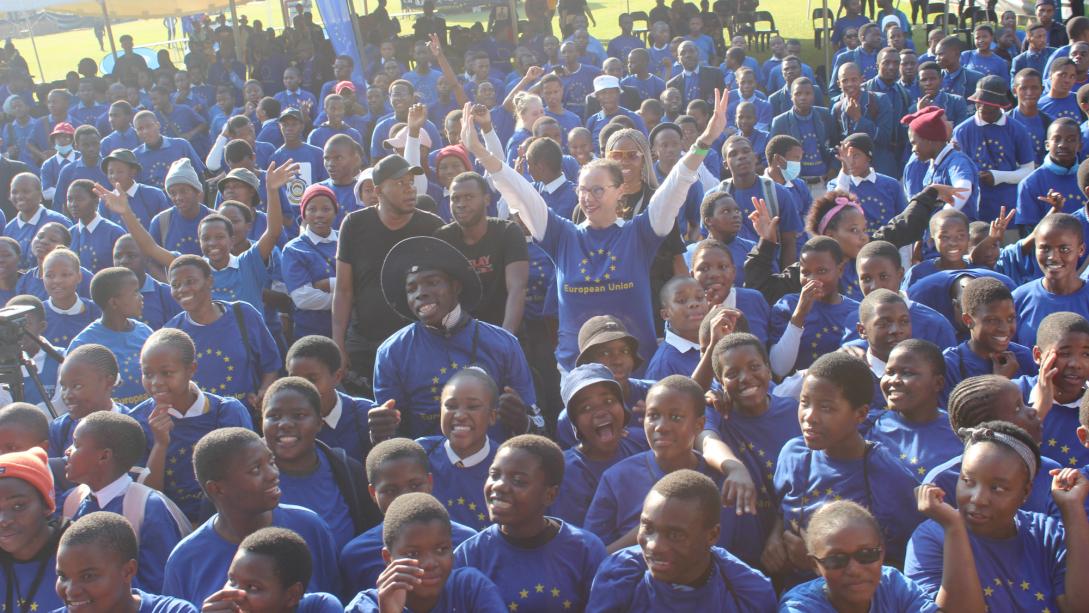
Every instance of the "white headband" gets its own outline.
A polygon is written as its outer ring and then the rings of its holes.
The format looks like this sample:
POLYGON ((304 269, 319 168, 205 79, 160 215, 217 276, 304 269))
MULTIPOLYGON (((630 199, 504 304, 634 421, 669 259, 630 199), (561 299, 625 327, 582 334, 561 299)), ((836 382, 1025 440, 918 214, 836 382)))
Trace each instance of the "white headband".
POLYGON ((1029 470, 1030 481, 1035 478, 1037 470, 1037 462, 1035 454, 1025 443, 1010 435, 987 428, 960 428, 957 433, 965 440, 965 451, 976 443, 992 441, 1000 443, 1012 449, 1024 462, 1029 470))

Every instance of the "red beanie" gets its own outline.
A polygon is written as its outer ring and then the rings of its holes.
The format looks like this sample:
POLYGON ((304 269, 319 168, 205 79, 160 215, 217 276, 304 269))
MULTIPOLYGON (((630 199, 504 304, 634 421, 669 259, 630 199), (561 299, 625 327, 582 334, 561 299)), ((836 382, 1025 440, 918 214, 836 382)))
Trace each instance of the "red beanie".
POLYGON ((441 148, 436 154, 434 165, 437 172, 440 161, 447 157, 455 156, 463 162, 466 171, 471 171, 473 167, 469 160, 467 151, 461 144, 451 145, 441 148))
POLYGON ((48 458, 46 452, 37 446, 27 451, 21 452, 14 452, 0 455, 0 478, 18 478, 28 483, 40 493, 50 514, 56 510, 53 475, 48 463, 48 458))
POLYGON ((301 198, 300 205, 300 217, 305 217, 305 210, 308 203, 314 198, 318 196, 325 196, 330 199, 336 212, 339 206, 335 192, 327 186, 316 184, 312 184, 306 188, 301 198))
POLYGON ((901 119, 901 123, 908 126, 915 134, 924 139, 943 142, 947 141, 949 136, 944 119, 945 112, 942 108, 931 105, 919 110, 915 113, 907 115, 901 119))

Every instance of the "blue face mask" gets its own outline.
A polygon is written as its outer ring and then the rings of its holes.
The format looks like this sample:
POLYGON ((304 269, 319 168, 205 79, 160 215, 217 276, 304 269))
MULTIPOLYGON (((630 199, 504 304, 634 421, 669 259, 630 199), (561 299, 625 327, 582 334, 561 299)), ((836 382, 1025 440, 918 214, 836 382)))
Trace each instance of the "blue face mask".
POLYGON ((791 182, 797 178, 800 174, 801 169, 801 165, 800 161, 790 161, 786 161, 786 166, 782 171, 784 178, 787 182, 791 182))
POLYGON ((61 145, 57 144, 55 147, 56 152, 62 156, 66 156, 73 151, 73 145, 69 144, 70 145, 61 145))

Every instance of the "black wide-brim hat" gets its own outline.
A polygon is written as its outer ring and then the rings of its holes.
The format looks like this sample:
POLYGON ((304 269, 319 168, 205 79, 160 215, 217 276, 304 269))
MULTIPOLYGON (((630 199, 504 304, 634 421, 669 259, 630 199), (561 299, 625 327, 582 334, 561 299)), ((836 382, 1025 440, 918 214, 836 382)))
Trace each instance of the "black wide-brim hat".
POLYGON ((447 273, 453 279, 459 281, 462 287, 458 302, 465 311, 473 311, 482 298, 482 284, 478 275, 466 257, 454 247, 441 239, 425 236, 406 238, 396 244, 388 253, 382 265, 380 276, 382 293, 387 304, 404 318, 414 321, 418 318, 409 308, 405 288, 405 279, 408 274, 426 270, 437 270, 447 273))

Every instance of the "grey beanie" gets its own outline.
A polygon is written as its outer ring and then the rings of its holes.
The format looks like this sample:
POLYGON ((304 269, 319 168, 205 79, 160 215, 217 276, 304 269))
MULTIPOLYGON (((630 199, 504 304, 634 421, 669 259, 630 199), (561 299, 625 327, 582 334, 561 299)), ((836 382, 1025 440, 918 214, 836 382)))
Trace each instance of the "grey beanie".
POLYGON ((164 190, 168 191, 172 185, 179 184, 188 185, 203 193, 203 185, 192 164, 188 158, 181 158, 173 162, 167 172, 164 183, 164 190))

